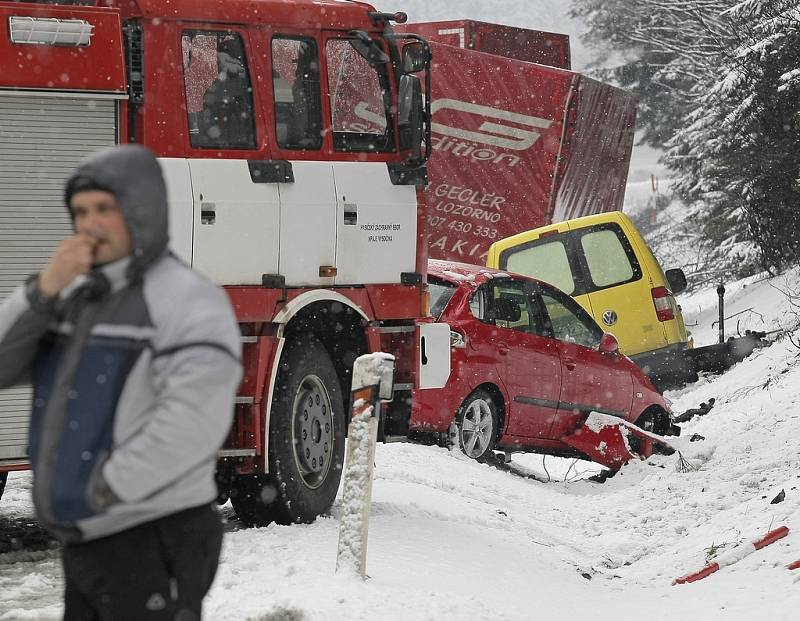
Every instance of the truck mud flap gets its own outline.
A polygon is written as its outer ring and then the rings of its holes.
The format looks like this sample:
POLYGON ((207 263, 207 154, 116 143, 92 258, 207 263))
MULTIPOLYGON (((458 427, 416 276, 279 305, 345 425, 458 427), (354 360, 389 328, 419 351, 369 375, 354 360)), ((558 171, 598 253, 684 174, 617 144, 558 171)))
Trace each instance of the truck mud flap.
POLYGON ((618 470, 633 458, 645 459, 651 455, 655 444, 663 445, 662 452, 670 452, 674 450, 666 439, 619 418, 595 412, 591 412, 584 424, 574 432, 561 438, 564 443, 578 450, 595 462, 614 470, 618 470))

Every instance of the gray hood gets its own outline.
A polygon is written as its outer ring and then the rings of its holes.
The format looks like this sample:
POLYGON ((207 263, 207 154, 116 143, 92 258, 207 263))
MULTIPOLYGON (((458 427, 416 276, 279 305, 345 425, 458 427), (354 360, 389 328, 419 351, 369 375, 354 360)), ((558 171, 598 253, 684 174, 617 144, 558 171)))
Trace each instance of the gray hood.
POLYGON ((138 145, 121 145, 95 152, 80 163, 67 182, 66 191, 67 203, 71 194, 82 189, 103 189, 113 193, 124 216, 133 240, 133 251, 126 275, 132 280, 137 280, 151 263, 165 252, 169 243, 168 226, 168 209, 166 187, 161 168, 154 154, 147 149, 138 145))

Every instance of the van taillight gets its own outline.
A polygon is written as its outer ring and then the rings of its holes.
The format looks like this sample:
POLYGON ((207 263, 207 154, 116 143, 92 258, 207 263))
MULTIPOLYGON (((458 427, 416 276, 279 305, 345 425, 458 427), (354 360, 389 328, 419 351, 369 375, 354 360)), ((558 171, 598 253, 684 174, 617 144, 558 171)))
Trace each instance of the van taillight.
POLYGON ((656 287, 651 290, 653 300, 658 320, 663 322, 675 319, 672 302, 672 295, 666 287, 656 287))

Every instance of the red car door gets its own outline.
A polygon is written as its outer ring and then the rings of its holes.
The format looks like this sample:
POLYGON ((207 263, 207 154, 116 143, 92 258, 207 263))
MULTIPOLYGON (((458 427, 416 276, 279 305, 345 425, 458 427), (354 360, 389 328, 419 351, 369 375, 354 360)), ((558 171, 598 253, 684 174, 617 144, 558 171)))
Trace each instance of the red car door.
POLYGON ((555 418, 561 383, 561 363, 557 344, 552 340, 542 336, 542 318, 531 292, 524 281, 509 279, 495 279, 481 288, 486 297, 484 319, 486 323, 487 335, 497 356, 498 372, 506 388, 509 400, 505 407, 507 412, 505 434, 522 438, 546 438, 555 418))
POLYGON ((624 358, 601 354, 597 348, 603 332, 586 312, 568 296, 543 284, 540 289, 540 298, 546 314, 547 327, 552 333, 560 355, 562 378, 559 405, 550 436, 558 439, 575 430, 582 416, 591 410, 622 417, 627 415, 631 408, 633 395, 633 379, 624 358))

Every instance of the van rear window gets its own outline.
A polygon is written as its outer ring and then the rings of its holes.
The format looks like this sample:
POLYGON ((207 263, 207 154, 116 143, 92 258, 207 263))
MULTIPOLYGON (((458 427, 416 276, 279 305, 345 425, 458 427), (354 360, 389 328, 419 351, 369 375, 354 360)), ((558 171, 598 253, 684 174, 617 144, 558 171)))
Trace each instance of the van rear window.
POLYGON ((533 277, 551 284, 571 296, 575 292, 576 286, 568 260, 566 247, 561 239, 554 239, 544 243, 540 242, 532 246, 524 247, 517 251, 512 251, 505 254, 505 260, 504 269, 533 277))
POLYGON ((581 236, 581 245, 588 269, 591 282, 598 288, 604 288, 632 280, 634 276, 635 270, 617 231, 612 229, 601 229, 591 231, 581 236))

